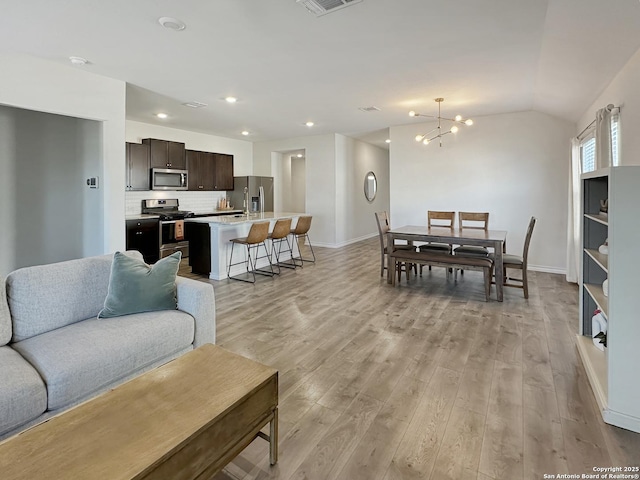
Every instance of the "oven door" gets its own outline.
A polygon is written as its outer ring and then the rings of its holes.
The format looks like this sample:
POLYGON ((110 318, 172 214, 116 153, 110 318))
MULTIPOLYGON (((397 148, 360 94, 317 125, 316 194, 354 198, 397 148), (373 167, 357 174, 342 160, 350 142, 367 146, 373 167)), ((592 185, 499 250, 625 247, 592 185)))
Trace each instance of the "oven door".
POLYGON ((178 240, 176 238, 176 229, 175 227, 176 221, 160 221, 160 259, 179 251, 182 251, 182 258, 187 258, 189 255, 189 243, 186 239, 178 240))

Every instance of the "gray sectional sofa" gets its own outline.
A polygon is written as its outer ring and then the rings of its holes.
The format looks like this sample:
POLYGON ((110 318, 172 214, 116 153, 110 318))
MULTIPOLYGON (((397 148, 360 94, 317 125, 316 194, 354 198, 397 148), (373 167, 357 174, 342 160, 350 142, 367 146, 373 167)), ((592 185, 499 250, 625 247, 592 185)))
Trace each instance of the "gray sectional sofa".
MULTIPOLYGON (((0 281, 0 439, 5 438, 187 352, 205 343, 215 343, 215 308, 213 287, 209 284, 180 277, 176 278, 178 309, 141 313, 112 318, 97 318, 108 292, 112 254, 16 270, 0 281)), ((142 260, 138 251, 126 253, 142 260)))

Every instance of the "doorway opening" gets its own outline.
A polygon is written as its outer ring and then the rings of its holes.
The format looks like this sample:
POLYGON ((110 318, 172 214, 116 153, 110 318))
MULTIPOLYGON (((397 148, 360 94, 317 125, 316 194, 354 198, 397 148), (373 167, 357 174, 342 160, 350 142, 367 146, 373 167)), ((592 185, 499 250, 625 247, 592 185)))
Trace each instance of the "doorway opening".
POLYGON ((275 172, 274 177, 274 183, 276 192, 275 199, 275 209, 284 212, 306 213, 306 153, 304 149, 280 152, 275 152, 272 157, 276 164, 272 170, 275 172))

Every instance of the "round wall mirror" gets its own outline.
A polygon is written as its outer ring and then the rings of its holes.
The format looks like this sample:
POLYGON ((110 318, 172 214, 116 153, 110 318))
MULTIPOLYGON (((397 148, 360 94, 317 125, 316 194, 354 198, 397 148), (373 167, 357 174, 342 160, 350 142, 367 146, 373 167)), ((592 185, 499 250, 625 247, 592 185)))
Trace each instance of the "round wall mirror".
POLYGON ((375 198, 377 191, 377 180, 374 172, 370 171, 365 175, 364 186, 364 193, 367 201, 371 203, 375 198))

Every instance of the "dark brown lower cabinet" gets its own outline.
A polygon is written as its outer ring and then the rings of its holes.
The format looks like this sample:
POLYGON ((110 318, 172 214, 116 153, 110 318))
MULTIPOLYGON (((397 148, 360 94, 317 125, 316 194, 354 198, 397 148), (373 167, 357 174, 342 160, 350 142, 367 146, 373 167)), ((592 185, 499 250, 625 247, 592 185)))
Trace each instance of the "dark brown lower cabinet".
POLYGON ((126 250, 138 250, 143 256, 146 263, 154 263, 159 260, 159 219, 140 219, 138 220, 126 220, 126 250))
POLYGON ((189 264, 192 268, 192 273, 203 274, 209 275, 211 268, 211 242, 210 227, 208 223, 185 222, 185 234, 189 242, 190 249, 189 264))

